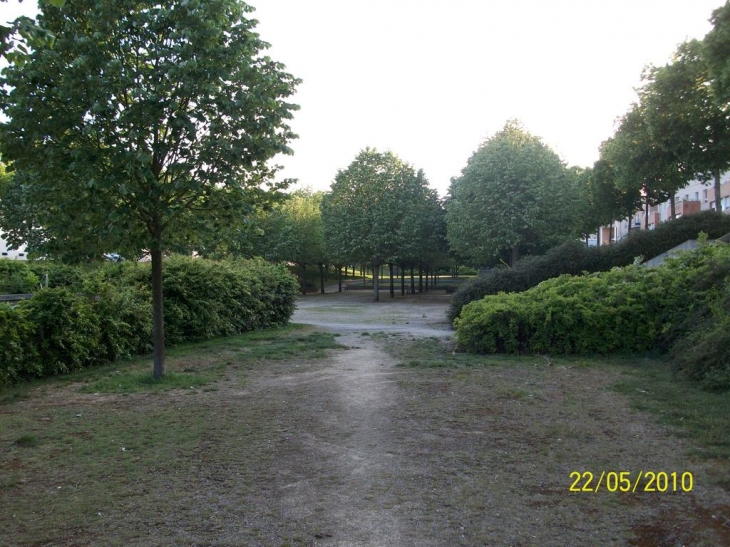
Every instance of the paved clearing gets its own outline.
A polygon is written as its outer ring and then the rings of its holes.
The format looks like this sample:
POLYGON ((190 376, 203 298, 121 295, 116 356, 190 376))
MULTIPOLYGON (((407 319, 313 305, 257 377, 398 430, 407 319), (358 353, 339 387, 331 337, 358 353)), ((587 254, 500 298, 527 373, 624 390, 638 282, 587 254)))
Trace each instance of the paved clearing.
MULTIPOLYGON (((38 467, 43 476, 25 475, 1 494, 47 488, 48 504, 38 509, 37 524, 59 516, 59 530, 52 541, 27 542, 14 539, 34 526, 33 522, 0 514, 0 545, 43 545, 446 546, 730 546, 730 493, 718 485, 727 473, 726 463, 694 460, 688 455, 692 446, 649 416, 631 410, 625 398, 611 389, 621 374, 617 368, 578 368, 559 360, 551 367, 542 357, 529 364, 510 360, 485 367, 443 369, 398 367, 392 351, 420 343, 447 344, 452 334, 444 319, 449 297, 435 293, 371 302, 369 293, 353 292, 302 297, 293 320, 342 333, 338 340, 348 349, 331 351, 328 358, 253 365, 244 371, 230 369, 214 391, 196 390, 195 394, 137 394, 127 397, 82 395, 68 387, 49 393, 43 405, 36 400, 18 402, 9 413, 37 408, 34 420, 99 419, 111 410, 122 424, 136 419, 143 436, 145 419, 191 420, 204 414, 204 426, 192 449, 145 462, 145 443, 118 455, 120 466, 109 465, 108 475, 97 478, 80 468, 72 473, 38 467), (630 471, 632 480, 640 470, 693 472, 695 485, 691 493, 651 493, 569 492, 572 471, 604 471, 630 471), (51 496, 91 496, 114 484, 113 498, 89 500, 89 515, 70 525, 57 514, 64 508, 51 496), (131 485, 123 483, 126 470, 149 465, 147 478, 131 485)), ((13 500, 5 497, 1 509, 12 512, 13 500)), ((97 435, 91 423, 81 433, 97 435)))

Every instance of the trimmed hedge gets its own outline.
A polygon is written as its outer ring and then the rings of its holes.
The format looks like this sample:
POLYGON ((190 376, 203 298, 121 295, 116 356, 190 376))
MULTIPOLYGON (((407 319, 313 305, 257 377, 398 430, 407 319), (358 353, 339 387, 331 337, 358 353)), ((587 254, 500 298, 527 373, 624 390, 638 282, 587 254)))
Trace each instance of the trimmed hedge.
MULTIPOLYGON (((64 278, 70 286, 37 290, 33 298, 14 306, 0 303, 0 384, 8 384, 30 378, 60 374, 101 363, 148 352, 151 348, 151 269, 149 264, 105 264, 96 270, 76 275, 68 269, 64 278)), ((298 284, 283 266, 276 266, 260 260, 241 260, 218 262, 180 257, 173 257, 165 261, 163 276, 166 344, 171 345, 185 341, 200 340, 285 324, 294 312, 298 284)), ((32 266, 7 268, 7 279, 21 278, 31 271, 32 266)))
POLYGON ((466 305, 456 323, 458 344, 468 351, 480 353, 626 353, 669 350, 676 367, 708 389, 730 389, 730 245, 720 243, 705 246, 670 259, 657 268, 644 268, 637 265, 579 276, 560 275, 522 293, 500 293, 466 305))
POLYGON ((457 318, 466 304, 500 292, 518 292, 525 291, 548 279, 564 274, 577 275, 584 272, 590 273, 610 270, 614 267, 631 265, 637 257, 649 259, 671 249, 689 239, 696 239, 702 231, 712 240, 730 233, 730 216, 714 211, 705 211, 660 224, 654 231, 634 230, 620 242, 614 245, 587 248, 582 242, 571 241, 552 249, 543 255, 526 257, 519 261, 511 268, 497 268, 486 274, 463 284, 453 296, 448 314, 451 323, 457 318))

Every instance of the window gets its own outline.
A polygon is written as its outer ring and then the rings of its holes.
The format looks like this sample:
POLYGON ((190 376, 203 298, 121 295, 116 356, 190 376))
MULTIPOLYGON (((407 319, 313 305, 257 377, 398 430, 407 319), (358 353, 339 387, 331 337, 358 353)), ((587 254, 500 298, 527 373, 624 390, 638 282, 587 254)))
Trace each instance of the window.
POLYGON ((695 201, 699 201, 699 192, 695 192, 695 201))
POLYGON ((710 209, 713 210, 715 209, 715 201, 711 201, 713 202, 710 202, 710 209))
POLYGON ((722 210, 725 211, 729 209, 730 209, 730 196, 727 196, 722 199, 722 210))
POLYGON ((708 190, 707 192, 706 188, 704 191, 703 189, 703 200, 706 204, 707 202, 708 190))

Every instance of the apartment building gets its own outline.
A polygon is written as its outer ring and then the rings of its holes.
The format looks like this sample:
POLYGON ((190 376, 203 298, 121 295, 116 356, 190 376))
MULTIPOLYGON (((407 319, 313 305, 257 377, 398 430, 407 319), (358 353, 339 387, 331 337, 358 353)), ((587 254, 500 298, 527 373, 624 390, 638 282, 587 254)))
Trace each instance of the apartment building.
MULTIPOLYGON (((667 201, 656 206, 650 206, 647 223, 645 210, 637 211, 632 218, 614 222, 613 225, 601 227, 598 236, 598 245, 607 245, 611 241, 619 241, 629 233, 630 229, 644 229, 648 224, 648 229, 653 229, 660 223, 671 219, 671 211, 670 202, 667 201)), ((675 214, 677 218, 702 211, 715 209, 716 200, 713 182, 708 185, 697 181, 693 181, 685 187, 677 192, 675 196, 675 214)), ((721 192, 719 198, 724 214, 730 214, 730 171, 721 176, 721 192)))
POLYGON ((26 251, 25 246, 23 246, 17 250, 12 250, 8 249, 8 245, 6 241, 2 238, 2 234, 0 234, 0 259, 21 260, 27 260, 27 255, 26 251))

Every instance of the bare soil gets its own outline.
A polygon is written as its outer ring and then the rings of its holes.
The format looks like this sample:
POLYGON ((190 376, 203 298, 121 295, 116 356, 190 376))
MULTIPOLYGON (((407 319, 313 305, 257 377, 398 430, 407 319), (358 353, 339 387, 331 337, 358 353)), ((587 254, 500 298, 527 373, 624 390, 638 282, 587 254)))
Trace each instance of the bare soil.
MULTIPOLYGON (((156 467, 143 458, 124 465, 148 465, 147 479, 120 487, 110 476, 125 473, 122 464, 95 478, 84 469, 54 470, 52 462, 42 462, 0 492, 0 545, 13 545, 476 546, 730 546, 730 494, 719 479, 728 475, 727 463, 693 458, 691 443, 646 414, 632 410, 626 398, 612 390, 621 373, 616 368, 584 368, 551 365, 536 357, 534 365, 496 365, 484 368, 436 369, 398 367, 392 348, 423 338, 434 344, 448 344, 453 334, 444 318, 449 296, 433 293, 372 302, 369 293, 353 292, 301 297, 293 321, 337 332, 344 347, 324 359, 250 365, 243 373, 234 369, 210 392, 94 397, 66 388, 40 399, 18 402, 2 412, 27 413, 39 420, 53 412, 78 416, 113 410, 121 421, 175 410, 167 419, 184 420, 203 415, 207 418, 196 441, 156 467), (113 485, 112 499, 95 501, 86 518, 57 520, 57 531, 31 541, 30 529, 54 518, 52 502, 38 508, 35 523, 13 516, 13 497, 69 486, 78 497, 113 485), (647 471, 693 472, 692 492, 570 492, 573 471, 611 472, 630 471, 631 477, 647 471)), ((21 464, 6 442, 13 435, 1 434, 3 472, 21 464)))

